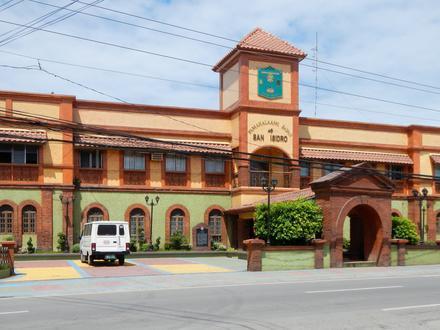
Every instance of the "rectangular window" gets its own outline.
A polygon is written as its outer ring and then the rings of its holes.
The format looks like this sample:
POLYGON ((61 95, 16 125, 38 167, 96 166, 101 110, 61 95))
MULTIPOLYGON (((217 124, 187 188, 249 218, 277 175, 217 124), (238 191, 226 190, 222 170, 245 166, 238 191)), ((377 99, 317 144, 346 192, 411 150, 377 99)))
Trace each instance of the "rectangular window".
POLYGON ((309 177, 310 175, 310 166, 308 162, 300 162, 300 176, 303 177, 309 177))
POLYGON ((404 179, 403 172, 403 166, 401 165, 390 165, 389 168, 388 175, 391 180, 402 180, 404 179))
POLYGON ((186 172, 186 157, 177 155, 172 156, 167 154, 166 159, 166 172, 186 172))
POLYGON ((99 150, 81 150, 80 153, 80 167, 83 168, 102 168, 102 152, 99 150))
POLYGON ((116 225, 100 225, 98 226, 97 235, 100 236, 116 236, 116 225))
POLYGON ((323 169, 324 175, 326 175, 335 171, 341 168, 343 165, 337 163, 333 163, 331 164, 325 164, 323 169))
POLYGON ((440 180, 440 165, 438 164, 436 164, 435 167, 435 174, 434 174, 436 178, 436 180, 440 180))
POLYGON ((38 164, 38 147, 32 145, 10 144, 0 144, 0 163, 19 164, 38 164))
POLYGON ((124 169, 127 170, 145 170, 145 156, 146 155, 135 152, 130 151, 126 151, 124 154, 124 169))
POLYGON ((225 165, 224 160, 220 159, 206 159, 205 162, 205 173, 210 174, 224 174, 225 170, 225 165))

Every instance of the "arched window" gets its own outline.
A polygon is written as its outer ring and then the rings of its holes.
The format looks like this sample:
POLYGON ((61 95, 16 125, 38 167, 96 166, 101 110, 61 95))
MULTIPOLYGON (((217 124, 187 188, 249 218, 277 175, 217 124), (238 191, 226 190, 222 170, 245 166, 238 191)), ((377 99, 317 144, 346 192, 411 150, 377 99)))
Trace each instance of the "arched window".
POLYGON ((35 233, 37 212, 35 207, 31 205, 27 205, 23 208, 22 213, 22 219, 23 233, 35 233))
POLYGON ((12 229, 13 223, 13 209, 11 206, 7 205, 2 205, 0 208, 0 234, 8 234, 13 232, 13 227, 12 229))
POLYGON ((98 221, 102 221, 104 220, 104 216, 103 212, 100 208, 94 207, 89 210, 87 214, 87 222, 98 221))
POLYGON ((219 210, 212 210, 209 214, 209 227, 211 239, 212 242, 221 242, 222 238, 222 212, 219 210))
POLYGON ((129 222, 130 230, 130 237, 135 240, 138 241, 143 241, 145 237, 144 228, 145 213, 142 209, 138 208, 134 208, 130 213, 130 218, 129 222))
POLYGON ((184 212, 180 209, 176 209, 171 212, 170 221, 170 235, 172 235, 178 232, 182 233, 183 235, 184 223, 184 216, 185 216, 184 212))
POLYGON ((440 239, 440 211, 438 214, 437 212, 436 219, 436 239, 440 239))

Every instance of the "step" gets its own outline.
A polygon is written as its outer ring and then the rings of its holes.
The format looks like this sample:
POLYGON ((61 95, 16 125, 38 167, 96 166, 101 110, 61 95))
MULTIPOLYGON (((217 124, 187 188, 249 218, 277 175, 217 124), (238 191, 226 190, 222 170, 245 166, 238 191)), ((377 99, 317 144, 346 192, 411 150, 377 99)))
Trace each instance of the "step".
POLYGON ((345 267, 374 267, 376 266, 376 262, 374 261, 347 261, 342 265, 345 267))

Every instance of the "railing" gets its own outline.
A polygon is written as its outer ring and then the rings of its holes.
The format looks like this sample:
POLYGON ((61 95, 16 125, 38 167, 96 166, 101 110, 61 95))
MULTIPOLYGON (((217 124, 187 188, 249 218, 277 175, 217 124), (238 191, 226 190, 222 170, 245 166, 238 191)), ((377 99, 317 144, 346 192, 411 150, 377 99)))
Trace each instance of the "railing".
POLYGON ((205 183, 206 187, 224 187, 225 185, 225 174, 206 174, 205 177, 205 183))
POLYGON ((126 171, 128 170, 124 171, 124 184, 129 185, 145 185, 146 179, 146 172, 144 171, 126 171))
POLYGON ((184 173, 174 172, 167 172, 165 175, 165 182, 166 186, 186 186, 187 184, 187 175, 184 171, 184 173))
POLYGON ((102 169, 80 169, 79 172, 79 178, 82 184, 103 184, 104 174, 104 170, 102 169))
POLYGON ((402 194, 406 192, 406 188, 407 184, 406 180, 392 180, 395 186, 395 190, 394 193, 402 194))
MULTIPOLYGON (((9 252, 9 248, 6 246, 0 246, 0 266, 8 265, 7 266, 11 271, 12 272, 14 268, 13 262, 11 258, 11 256, 9 252)), ((0 267, 1 268, 3 267, 0 267)))
POLYGON ((18 181, 29 182, 38 181, 39 173, 39 165, 28 165, 6 164, 0 164, 0 181, 18 181))
MULTIPOLYGON (((276 179, 277 181, 277 187, 286 188, 288 188, 292 186, 292 177, 293 177, 292 173, 282 172, 272 172, 271 177, 271 179, 276 179)), ((249 185, 252 187, 261 187, 262 185, 263 181, 268 181, 270 176, 268 171, 250 171, 250 180, 249 185)))

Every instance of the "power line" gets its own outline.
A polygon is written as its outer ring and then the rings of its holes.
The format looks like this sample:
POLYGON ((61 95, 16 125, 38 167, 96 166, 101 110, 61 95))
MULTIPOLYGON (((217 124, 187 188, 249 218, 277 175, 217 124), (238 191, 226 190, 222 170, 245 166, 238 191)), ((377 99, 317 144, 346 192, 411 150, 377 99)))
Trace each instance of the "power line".
MULTIPOLYGON (((21 0, 17 1, 17 2, 2 9, 0 9, 0 13, 7 10, 8 9, 17 5, 23 2, 25 0, 21 0)), ((13 1, 15 0, 11 0, 9 1, 8 1, 0 6, 1 7, 2 7, 8 4, 13 1)))
MULTIPOLYGON (((141 49, 131 47, 103 41, 92 39, 55 31, 33 27, 30 28, 42 31, 53 34, 58 35, 64 36, 76 39, 100 44, 141 53, 162 57, 170 59, 184 62, 203 66, 208 67, 212 67, 212 64, 205 63, 193 60, 186 59, 179 57, 152 52, 141 49)), ((436 109, 427 107, 409 104, 404 103, 375 97, 362 95, 354 93, 346 92, 320 87, 315 87, 320 90, 351 96, 390 104, 402 106, 410 108, 416 108, 436 112, 440 112, 440 109, 436 109)), ((13 25, 22 26, 27 26, 25 25, 11 22, 3 20, 0 20, 0 22, 13 25)), ((315 86, 303 83, 299 83, 300 86, 302 86, 314 89, 315 86)))
MULTIPOLYGON (((185 36, 185 35, 170 32, 152 28, 141 25, 119 20, 99 15, 82 12, 69 8, 64 8, 64 10, 70 11, 79 14, 114 22, 155 32, 173 36, 216 46, 229 49, 233 49, 233 47, 197 38, 185 36)), ((317 58, 314 61, 314 65, 309 65, 302 63, 300 63, 301 66, 313 68, 316 72, 316 76, 318 70, 328 71, 334 73, 356 78, 384 84, 396 87, 402 88, 429 93, 436 94, 440 94, 440 92, 435 92, 430 90, 418 88, 376 79, 347 73, 322 67, 318 67, 317 63, 320 62, 317 58)), ((62 8, 62 7, 36 0, 29 0, 29 1, 40 4, 57 8, 62 8)), ((257 53, 253 51, 249 50, 247 51, 251 53, 257 53)), ((253 45, 247 41, 246 44, 253 45)), ((314 91, 317 93, 317 90, 314 91)))
MULTIPOLYGON (((240 40, 235 39, 215 34, 210 33, 203 31, 182 26, 182 25, 173 24, 156 19, 153 19, 138 15, 118 10, 113 9, 99 5, 93 5, 93 7, 98 8, 103 10, 127 16, 132 17, 151 22, 187 31, 220 39, 236 43, 240 42, 240 40)), ((440 87, 399 78, 388 75, 383 74, 355 68, 325 61, 319 59, 318 63, 329 65, 359 72, 371 75, 379 76, 388 79, 398 81, 431 88, 436 89, 440 89, 440 87)), ((304 58, 309 61, 313 61, 313 59, 304 58)), ((85 3, 79 0, 79 3, 85 4, 85 3)), ((252 46, 252 44, 248 43, 247 44, 252 46)))

